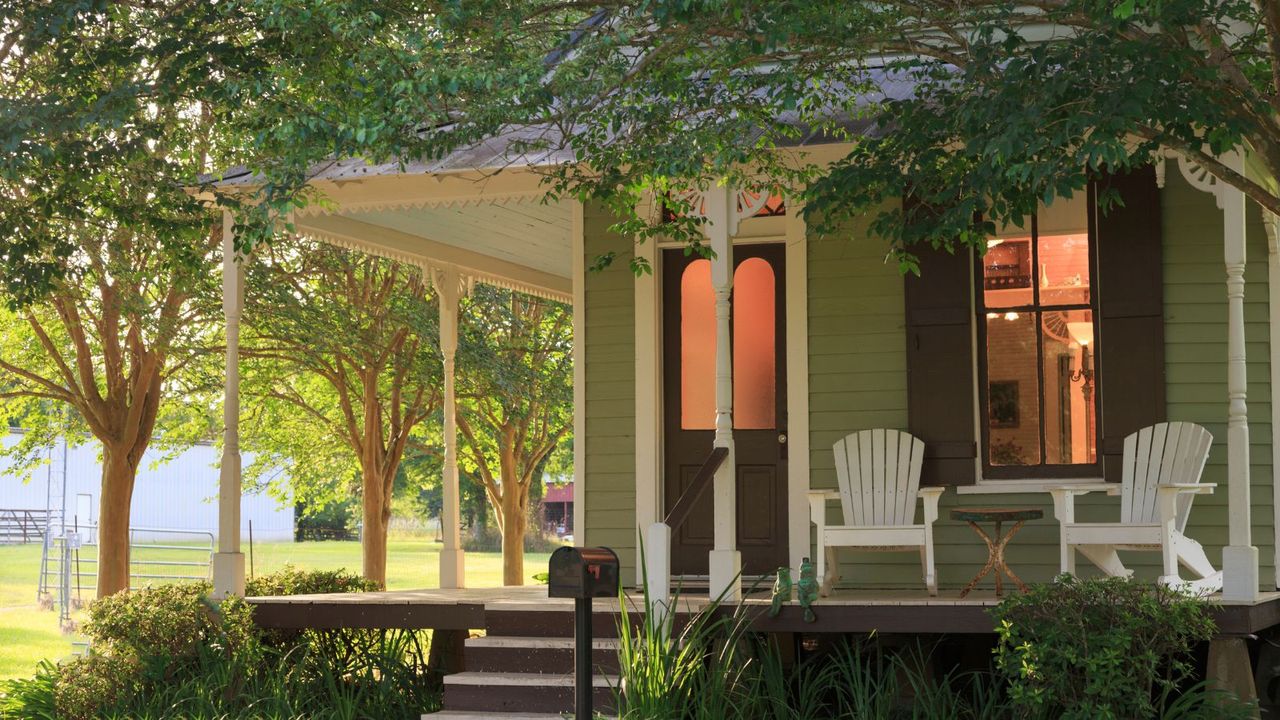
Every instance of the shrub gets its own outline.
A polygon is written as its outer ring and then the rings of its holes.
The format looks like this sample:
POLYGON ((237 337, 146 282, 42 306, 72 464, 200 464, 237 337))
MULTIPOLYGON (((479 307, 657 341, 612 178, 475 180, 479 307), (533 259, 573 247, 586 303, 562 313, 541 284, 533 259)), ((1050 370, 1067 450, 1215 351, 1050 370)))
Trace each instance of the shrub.
POLYGON ((1190 652, 1195 644, 1210 639, 1215 629, 1207 603, 1167 587, 1121 578, 1080 580, 1064 575, 1052 584, 1033 586, 1027 593, 1011 595, 993 610, 999 641, 995 656, 997 670, 1009 684, 1009 699, 1025 714, 1032 717, 1052 716, 1066 719, 1138 718, 1153 717, 1193 675, 1190 652))
POLYGON ((291 565, 287 565, 282 569, 276 572, 251 578, 246 581, 246 596, 265 596, 376 591, 380 589, 377 583, 343 569, 331 571, 321 570, 301 570, 291 565))
POLYGON ((74 659, 60 666, 54 686, 54 700, 59 720, 92 720, 100 717, 109 709, 134 695, 141 684, 141 668, 136 659, 105 653, 94 652, 74 659))
POLYGON ((89 618, 84 631, 99 652, 107 651, 136 658, 178 659, 191 656, 218 621, 216 611, 204 600, 212 588, 207 583, 194 584, 168 584, 117 594, 100 599, 89 606, 89 618))

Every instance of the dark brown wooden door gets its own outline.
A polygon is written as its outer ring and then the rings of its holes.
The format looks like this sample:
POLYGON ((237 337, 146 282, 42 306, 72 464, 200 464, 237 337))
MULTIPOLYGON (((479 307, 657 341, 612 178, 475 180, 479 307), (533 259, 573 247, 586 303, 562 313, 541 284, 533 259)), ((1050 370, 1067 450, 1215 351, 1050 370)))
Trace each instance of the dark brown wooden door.
MULTIPOLYGON (((734 430, 737 476, 737 542, 746 575, 767 575, 788 562, 787 537, 785 291, 784 245, 769 243, 734 247, 734 288, 731 323, 734 370, 734 430)), ((686 256, 682 250, 666 250, 663 257, 664 409, 664 499, 667 513, 685 491, 712 448, 714 432, 715 320, 709 261, 697 255, 686 256)), ((708 489, 682 527, 673 534, 672 571, 679 575, 705 575, 708 571, 708 553, 713 547, 713 491, 708 489)))

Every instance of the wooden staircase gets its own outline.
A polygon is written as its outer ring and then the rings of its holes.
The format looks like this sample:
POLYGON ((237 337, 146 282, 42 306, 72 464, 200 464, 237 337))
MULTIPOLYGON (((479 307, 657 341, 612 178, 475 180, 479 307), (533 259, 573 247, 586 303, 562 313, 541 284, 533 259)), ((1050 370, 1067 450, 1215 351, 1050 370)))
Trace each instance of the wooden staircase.
MULTIPOLYGON (((574 658, 573 615, 562 611, 489 609, 487 613, 488 636, 466 639, 464 653, 465 671, 445 676, 443 712, 423 716, 425 720, 439 719, 466 720, 493 718, 500 720, 528 720, 558 718, 574 709, 574 658)), ((618 671, 616 614, 596 611, 593 616, 594 708, 597 712, 612 712, 618 671)))

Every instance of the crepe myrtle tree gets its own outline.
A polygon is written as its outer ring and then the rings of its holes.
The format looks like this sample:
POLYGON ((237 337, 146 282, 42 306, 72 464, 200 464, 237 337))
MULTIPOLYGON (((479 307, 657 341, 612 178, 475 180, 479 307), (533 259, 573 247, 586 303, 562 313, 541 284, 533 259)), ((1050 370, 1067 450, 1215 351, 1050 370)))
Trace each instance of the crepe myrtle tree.
POLYGON ((245 334, 242 349, 248 363, 244 393, 267 404, 262 413, 251 420, 247 433, 249 446, 287 463, 304 493, 342 492, 341 479, 357 469, 362 510, 363 576, 386 586, 387 529, 391 518, 394 481, 412 436, 439 410, 442 365, 438 345, 438 309, 419 268, 305 239, 282 239, 262 248, 247 271, 245 334))
MULTIPOLYGON (((97 530, 98 543, 97 597, 129 589, 129 526, 134 484, 145 455, 159 434, 163 445, 176 447, 213 434, 209 414, 200 404, 213 384, 208 369, 222 341, 216 299, 216 277, 168 254, 161 243, 141 229, 106 222, 102 225, 81 225, 67 234, 78 248, 66 259, 48 294, 18 311, 0 309, 0 410, 27 430, 21 441, 7 452, 28 470, 41 460, 43 450, 62 438, 72 445, 91 439, 100 442, 102 463, 97 530)), ((192 239, 192 246, 207 263, 215 262, 222 233, 216 228, 192 239)))
POLYGON ((463 441, 461 457, 470 475, 482 484, 502 536, 504 585, 524 585, 524 543, 530 515, 530 500, 548 460, 572 428, 572 334, 571 311, 564 304, 486 285, 479 285, 463 306, 459 321, 458 398, 457 424, 463 441))
POLYGON ((185 192, 181 182, 224 162, 234 142, 216 121, 213 107, 166 85, 170 72, 191 58, 179 52, 163 53, 157 26, 136 3, 0 3, 0 289, 0 405, 28 431, 14 452, 29 465, 59 435, 73 444, 91 438, 101 444, 102 466, 98 535, 97 593, 101 597, 129 588, 128 528, 135 477, 146 453, 160 435, 166 445, 214 435, 206 393, 212 376, 203 365, 223 342, 214 265, 220 261, 221 216, 185 192))

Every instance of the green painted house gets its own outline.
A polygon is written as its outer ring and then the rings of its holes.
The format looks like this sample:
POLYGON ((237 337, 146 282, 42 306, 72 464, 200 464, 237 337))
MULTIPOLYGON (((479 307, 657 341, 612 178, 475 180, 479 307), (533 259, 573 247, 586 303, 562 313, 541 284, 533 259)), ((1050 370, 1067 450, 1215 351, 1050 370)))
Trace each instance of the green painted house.
MULTIPOLYGON (((835 443, 855 431, 896 428, 924 442, 919 484, 944 489, 932 531, 937 583, 943 598, 961 588, 988 559, 987 545, 967 524, 950 516, 957 507, 1039 510, 1007 547, 1006 562, 1026 581, 1046 581, 1061 571, 1060 530, 1049 491, 1067 485, 1105 491, 1121 481, 1124 438, 1141 428, 1170 420, 1199 424, 1214 436, 1201 480, 1217 487, 1194 502, 1186 531, 1224 572, 1225 597, 1252 603, 1277 588, 1277 508, 1272 393, 1272 328, 1280 315, 1268 287, 1279 272, 1275 227, 1238 193, 1177 157, 1163 158, 1141 172, 1097 179, 1095 186, 989 238, 985 253, 921 251, 922 276, 905 277, 885 258, 887 246, 859 221, 819 237, 790 198, 746 188, 711 187, 693 196, 692 208, 704 215, 714 258, 686 254, 681 243, 638 242, 610 231, 616 220, 600 207, 567 199, 545 202, 540 168, 570 159, 554 154, 512 159, 496 142, 429 164, 370 166, 352 159, 327 166, 312 183, 331 202, 301 210, 293 220, 298 233, 417 265, 429 276, 441 297, 442 333, 456 333, 456 305, 475 282, 488 282, 573 305, 575 322, 575 535, 579 544, 612 546, 623 560, 625 577, 641 582, 640 546, 656 537, 657 571, 732 592, 784 566, 796 568, 816 551, 810 492, 837 488, 835 443), (622 261, 600 271, 589 268, 608 252, 647 256, 654 272, 636 277, 622 261), (1118 191, 1125 204, 1100 214, 1094 196, 1104 186, 1118 191), (713 446, 729 449, 725 463, 702 472, 713 446), (675 525, 668 541, 650 529, 666 520, 675 525)), ((917 554, 840 549, 836 591, 924 592, 917 554)), ((458 537, 456 438, 448 423, 442 586, 465 587, 465 561, 458 537)), ((238 487, 234 417, 229 419, 222 501, 226 523, 235 522, 238 487)), ((235 533, 225 533, 216 575, 220 587, 235 591, 243 571, 235 533)), ((1116 522, 1121 501, 1103 491, 1081 496, 1077 520, 1116 522)), ((1159 576, 1161 553, 1121 553, 1139 576, 1159 576)), ((843 155, 841 145, 819 145, 786 150, 818 159, 843 155)), ((226 284, 229 326, 239 318, 238 285, 226 284)), ((657 200, 640 211, 660 224, 667 209, 657 200)), ((446 368, 452 373, 452 342, 445 336, 446 368)), ((228 397, 236 394, 234 373, 228 372, 228 397)), ((1248 172, 1247 157, 1227 158, 1248 172)), ((838 523, 838 502, 825 510, 838 523)), ((225 186, 253 180, 227 177, 225 186)))
MULTIPOLYGON (((1228 296, 1225 271, 1223 190, 1198 188, 1180 172, 1160 170, 1125 179, 1126 207, 1101 216, 1081 196, 1042 213, 1037 222, 991 239, 985 258, 944 254, 926 258, 921 278, 905 278, 885 260, 885 243, 858 223, 825 238, 809 233, 795 210, 742 220, 732 252, 754 257, 771 244, 783 249, 774 271, 786 290, 773 317, 778 338, 776 383, 777 487, 770 488, 739 469, 737 545, 746 553, 753 539, 769 536, 780 553, 745 571, 765 573, 779 556, 794 568, 813 551, 806 492, 837 486, 833 444, 851 432, 871 428, 908 429, 926 442, 923 483, 946 486, 934 534, 941 587, 963 586, 986 559, 986 547, 963 522, 950 520, 947 510, 963 505, 1041 508, 1045 518, 1030 522, 1008 549, 1008 561, 1027 581, 1045 581, 1059 573, 1059 532, 1048 490, 1063 483, 1119 482, 1118 453, 1125 434, 1165 420, 1201 423, 1215 438, 1203 476, 1218 492, 1196 500, 1187 529, 1217 564, 1240 514, 1228 503, 1228 296), (780 507, 785 524, 758 531, 776 516, 752 504, 780 507), (1053 322, 1070 329, 1054 338, 1053 322)), ((682 301, 669 272, 682 271, 682 251, 660 245, 635 248, 654 259, 655 276, 636 278, 623 266, 585 274, 582 283, 585 389, 582 527, 586 543, 611 545, 635 568, 640 529, 662 518, 681 489, 678 473, 701 458, 671 459, 682 419, 673 405, 692 398, 673 343, 680 342, 669 307, 682 301)), ((1258 549, 1257 590, 1276 589, 1276 512, 1272 455, 1270 279, 1276 262, 1274 237, 1256 210, 1242 208, 1247 256, 1243 325, 1247 383, 1249 544, 1258 549)), ((912 553, 840 551, 844 588, 920 588, 920 564, 912 553)), ((608 232, 613 219, 593 208, 584 209, 584 251, 588 260, 607 251, 630 251, 632 242, 608 232)), ((710 541, 711 498, 705 498, 672 542, 677 572, 686 546, 705 548, 710 541)), ((1099 494, 1082 502, 1081 518, 1117 520, 1119 501, 1099 494)), ((1159 554, 1142 553, 1130 564, 1140 574, 1157 575, 1159 554)), ((689 558, 685 569, 706 574, 706 560, 689 558)), ((736 387, 735 401, 755 392, 736 387)))

